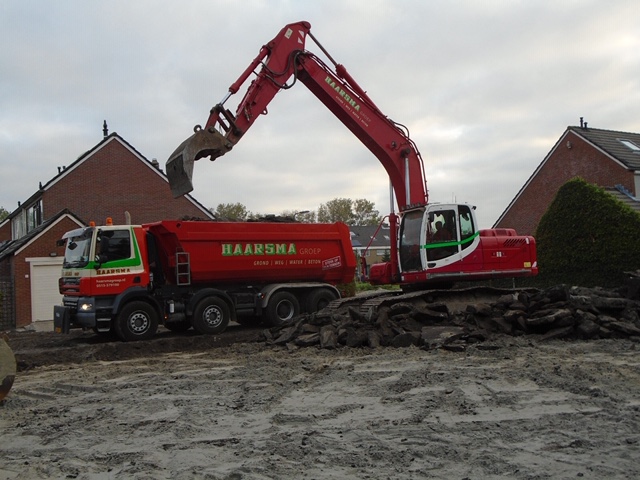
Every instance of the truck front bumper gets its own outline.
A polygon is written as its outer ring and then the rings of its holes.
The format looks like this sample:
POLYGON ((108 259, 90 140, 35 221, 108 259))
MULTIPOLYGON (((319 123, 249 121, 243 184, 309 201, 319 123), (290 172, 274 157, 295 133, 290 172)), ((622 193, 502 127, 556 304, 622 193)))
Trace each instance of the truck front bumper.
POLYGON ((69 333, 70 329, 70 308, 65 306, 57 305, 54 308, 54 332, 59 333, 69 333))
POLYGON ((83 297, 71 300, 65 299, 64 305, 58 305, 54 306, 54 331, 57 333, 69 333, 71 328, 93 328, 97 326, 97 319, 94 299, 89 297, 83 297))

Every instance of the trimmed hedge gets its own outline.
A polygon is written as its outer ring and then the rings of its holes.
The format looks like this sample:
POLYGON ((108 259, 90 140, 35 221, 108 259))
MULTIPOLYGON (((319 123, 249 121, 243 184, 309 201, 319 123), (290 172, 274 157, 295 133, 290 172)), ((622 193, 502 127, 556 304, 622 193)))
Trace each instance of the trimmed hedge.
POLYGON ((539 271, 538 282, 548 285, 564 283, 570 285, 611 287, 620 286, 628 276, 623 273, 640 269, 640 215, 602 189, 587 182, 580 178, 574 178, 563 185, 539 223, 535 236, 537 244, 539 271))

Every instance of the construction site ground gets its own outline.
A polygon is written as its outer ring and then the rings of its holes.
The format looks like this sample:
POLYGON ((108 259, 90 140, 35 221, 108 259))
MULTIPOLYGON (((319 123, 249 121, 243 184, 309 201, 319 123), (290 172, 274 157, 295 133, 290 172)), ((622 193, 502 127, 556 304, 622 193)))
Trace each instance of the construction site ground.
POLYGON ((12 391, 0 405, 0 479, 71 478, 96 480, 125 478, 144 479, 462 479, 640 479, 640 346, 634 338, 580 341, 542 341, 535 336, 498 336, 457 351, 389 347, 320 349, 268 345, 258 340, 261 330, 232 325, 222 335, 211 337, 162 331, 151 341, 128 343, 79 331, 66 335, 43 332, 10 333, 9 342, 17 357, 18 371, 12 391))

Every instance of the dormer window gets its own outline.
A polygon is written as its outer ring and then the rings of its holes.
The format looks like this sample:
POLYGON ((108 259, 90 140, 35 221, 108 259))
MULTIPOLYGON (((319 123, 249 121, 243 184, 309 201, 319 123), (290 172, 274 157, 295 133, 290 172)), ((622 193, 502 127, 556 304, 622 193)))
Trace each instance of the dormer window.
POLYGON ((24 206, 12 220, 12 239, 16 240, 29 233, 40 226, 43 222, 42 215, 42 204, 40 199, 25 208, 24 206))
POLYGON ((42 214, 41 201, 39 200, 26 209, 26 220, 27 234, 42 224, 42 214))
POLYGON ((627 147, 635 153, 640 153, 640 146, 637 145, 633 142, 629 140, 623 139, 618 139, 618 141, 627 147))

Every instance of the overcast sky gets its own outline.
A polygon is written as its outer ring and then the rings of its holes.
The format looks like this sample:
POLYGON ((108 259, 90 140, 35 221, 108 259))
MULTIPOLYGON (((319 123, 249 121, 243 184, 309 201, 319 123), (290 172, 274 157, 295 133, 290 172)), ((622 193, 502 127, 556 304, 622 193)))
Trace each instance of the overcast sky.
MULTIPOLYGON (((640 4, 635 0, 428 1, 422 0, 337 0, 75 1, 0 0, 0 205, 11 212, 57 173, 57 167, 67 165, 102 140, 102 120, 148 159, 157 158, 162 167, 175 148, 192 133, 193 125, 205 123, 209 112, 263 46, 287 23, 309 20, 312 32, 337 62, 342 63, 387 116, 407 126, 424 159, 431 202, 466 202, 476 205, 481 228, 491 226, 569 125, 578 125, 580 115, 594 128, 640 132, 640 4)), ((374 202, 381 214, 389 213, 389 184, 380 162, 300 83, 280 94, 232 152, 212 163, 205 159, 195 163, 195 198, 208 207, 241 201, 253 213, 279 213, 284 210, 312 210, 335 197, 364 198, 374 202)), ((234 112, 244 90, 224 104, 234 112)), ((310 39, 306 48, 324 58, 310 39)), ((98 174, 91 182, 102 196, 98 174)))

